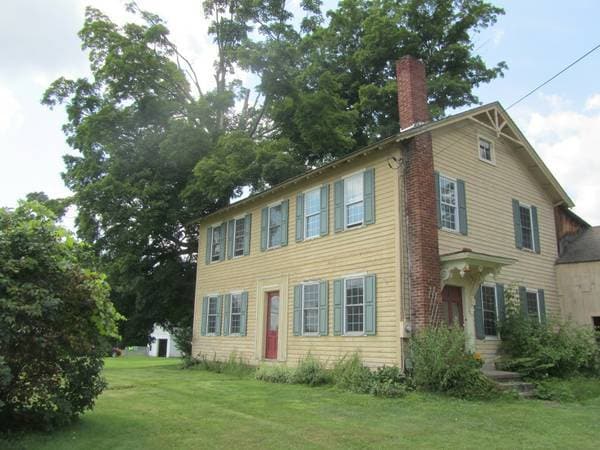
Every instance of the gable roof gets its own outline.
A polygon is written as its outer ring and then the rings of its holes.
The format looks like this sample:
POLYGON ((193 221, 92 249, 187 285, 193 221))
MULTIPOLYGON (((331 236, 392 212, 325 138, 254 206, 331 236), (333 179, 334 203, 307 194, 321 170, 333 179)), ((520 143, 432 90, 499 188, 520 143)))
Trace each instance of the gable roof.
POLYGON ((558 264, 573 263, 585 262, 600 261, 600 226, 599 226, 586 229, 567 245, 563 254, 557 261, 558 264))
POLYGON ((366 155, 392 143, 405 141, 419 134, 438 129, 465 120, 471 120, 494 131, 499 138, 501 136, 522 147, 526 158, 530 163, 527 168, 533 171, 544 187, 550 190, 554 204, 558 205, 562 204, 569 208, 574 206, 573 202, 555 178, 534 149, 499 102, 493 102, 440 119, 403 130, 396 134, 355 151, 347 155, 284 181, 268 189, 256 193, 202 217, 196 221, 200 221, 222 212, 237 209, 241 206, 309 178, 320 174, 327 170, 353 160, 362 155, 366 155))

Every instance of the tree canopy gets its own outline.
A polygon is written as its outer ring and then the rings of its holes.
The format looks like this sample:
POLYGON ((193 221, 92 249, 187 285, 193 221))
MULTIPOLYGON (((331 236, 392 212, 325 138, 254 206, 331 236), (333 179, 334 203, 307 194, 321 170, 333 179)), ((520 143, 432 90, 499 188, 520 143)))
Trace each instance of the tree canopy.
POLYGON ((323 15, 320 0, 302 0, 299 18, 294 16, 283 0, 206 0, 203 5, 218 54, 214 64, 215 86, 200 86, 195 69, 171 40, 164 20, 132 3, 127 7, 139 20, 119 26, 97 9, 88 8, 80 36, 84 50, 88 52, 92 77, 73 80, 59 78, 47 89, 42 102, 51 107, 63 104, 69 117, 64 127, 68 143, 78 154, 65 156, 65 181, 78 208, 78 235, 93 245, 113 288, 112 296, 120 312, 128 318, 122 331, 127 342, 144 342, 153 323, 176 324, 191 323, 198 236, 194 221, 248 191, 262 190, 303 171, 398 131, 394 61, 407 53, 422 58, 427 68, 432 116, 441 117, 446 109, 478 102, 472 88, 503 74, 504 62, 490 68, 474 50, 472 35, 493 24, 503 11, 482 0, 342 0, 336 8, 323 15), (245 86, 235 78, 235 70, 251 71, 258 79, 258 86, 245 86))

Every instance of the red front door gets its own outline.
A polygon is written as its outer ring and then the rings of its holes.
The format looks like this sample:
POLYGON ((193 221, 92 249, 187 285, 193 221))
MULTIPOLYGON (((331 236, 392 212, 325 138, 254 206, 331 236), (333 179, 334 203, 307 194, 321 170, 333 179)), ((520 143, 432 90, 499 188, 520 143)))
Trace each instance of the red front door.
POLYGON ((462 291, 460 287, 452 286, 445 286, 442 292, 442 316, 448 325, 457 324, 462 327, 464 326, 462 300, 462 291))
POLYGON ((277 291, 267 293, 267 313, 265 357, 267 359, 277 359, 278 332, 279 312, 279 292, 277 291))

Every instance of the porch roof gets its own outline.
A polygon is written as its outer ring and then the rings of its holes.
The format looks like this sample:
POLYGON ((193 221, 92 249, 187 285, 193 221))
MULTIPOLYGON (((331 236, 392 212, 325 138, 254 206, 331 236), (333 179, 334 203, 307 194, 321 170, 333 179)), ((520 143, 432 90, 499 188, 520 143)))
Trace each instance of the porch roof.
POLYGON ((502 267, 513 264, 518 260, 496 255, 492 255, 476 252, 469 249, 463 249, 456 252, 440 255, 440 259, 443 281, 447 280, 457 273, 462 279, 468 274, 474 275, 477 274, 477 278, 481 280, 490 274, 496 276, 502 267))

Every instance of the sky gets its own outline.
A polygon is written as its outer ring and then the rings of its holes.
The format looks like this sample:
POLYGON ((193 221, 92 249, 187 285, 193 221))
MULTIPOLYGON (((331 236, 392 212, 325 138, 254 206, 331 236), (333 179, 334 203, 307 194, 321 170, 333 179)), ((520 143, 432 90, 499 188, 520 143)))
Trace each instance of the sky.
MULTIPOLYGON (((70 195, 60 176, 64 168, 62 156, 70 151, 61 128, 65 121, 64 111, 60 107, 52 111, 39 103, 43 93, 53 80, 61 76, 72 78, 89 75, 88 62, 77 35, 83 23, 86 4, 97 7, 119 24, 130 19, 122 0, 4 0, 0 20, 0 206, 13 206, 29 192, 43 191, 52 198, 70 195)), ((475 47, 490 66, 505 60, 509 68, 504 77, 474 89, 482 104, 498 100, 506 107, 592 48, 600 42, 600 28, 596 25, 600 12, 600 2, 593 0, 552 1, 530 0, 497 0, 491 2, 507 11, 494 26, 474 36, 475 47)), ((574 211, 593 225, 600 225, 600 72, 600 49, 533 95, 509 110, 510 114, 575 203, 574 211)), ((201 84, 205 88, 213 86, 212 63, 215 53, 201 7, 201 0, 138 0, 139 6, 158 14, 166 20, 173 40, 198 69, 201 84)), ((65 223, 72 223, 73 210, 65 223)))

